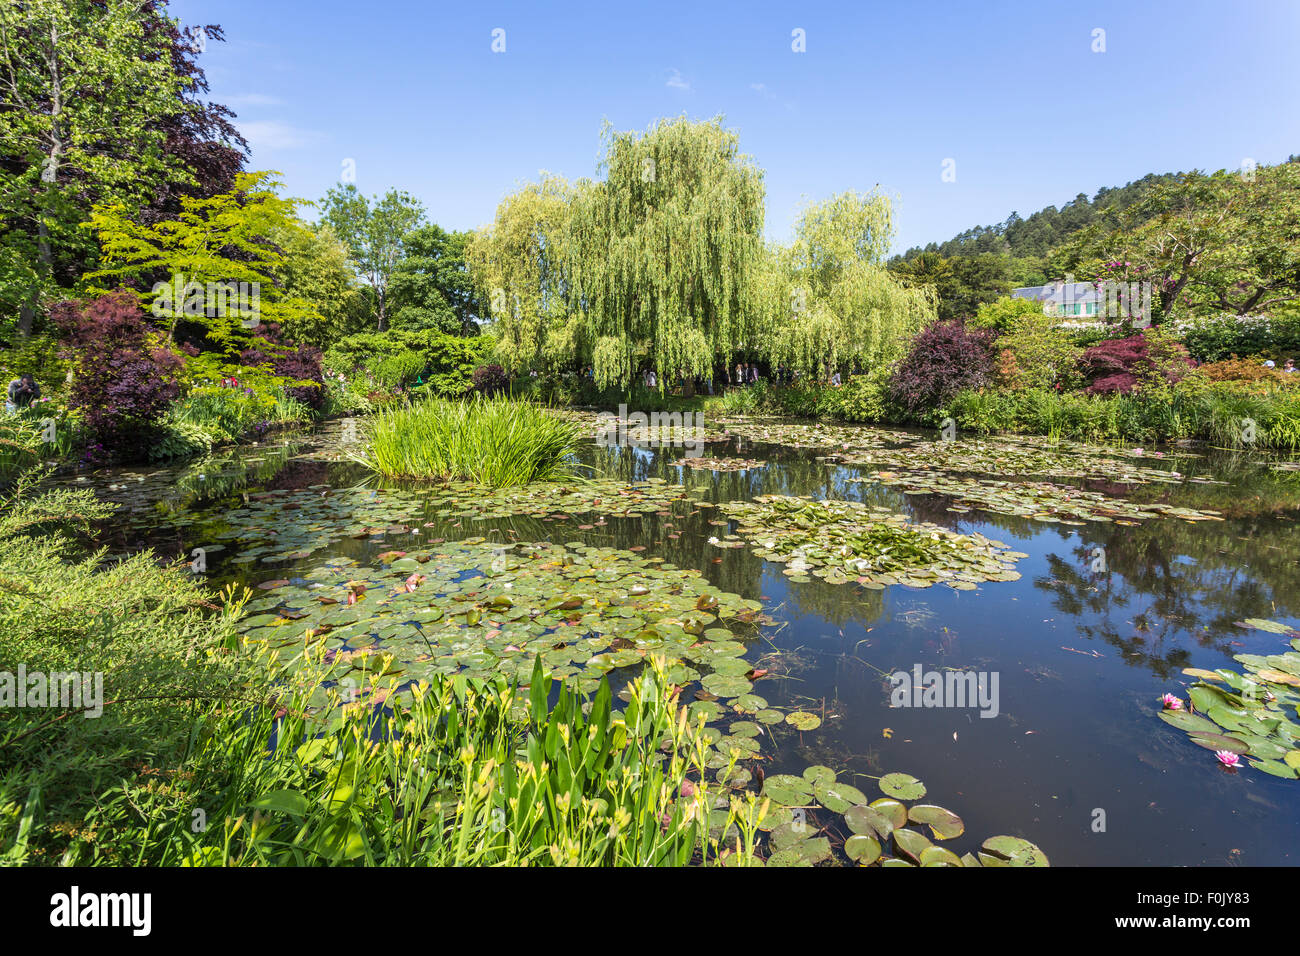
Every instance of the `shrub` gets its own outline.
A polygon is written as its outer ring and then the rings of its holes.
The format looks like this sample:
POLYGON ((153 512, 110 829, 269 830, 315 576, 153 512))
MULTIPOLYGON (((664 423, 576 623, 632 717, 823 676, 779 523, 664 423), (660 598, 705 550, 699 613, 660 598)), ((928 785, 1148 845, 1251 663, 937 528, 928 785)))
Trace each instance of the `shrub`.
POLYGON ((1202 365, 1196 370, 1199 375, 1210 381, 1229 381, 1266 382, 1283 386, 1292 384, 1294 379, 1300 376, 1281 372, 1275 368, 1271 369, 1254 359, 1241 359, 1234 357, 1202 365))
POLYGON ((935 322, 916 336, 907 354, 897 366, 890 379, 889 396, 911 419, 927 421, 936 418, 941 407, 963 389, 983 387, 991 382, 993 373, 993 334, 990 330, 971 331, 957 320, 935 322))
POLYGON ((1078 376, 1077 366, 1083 350, 1056 328, 1056 319, 1042 313, 1041 309, 1014 317, 1006 331, 998 340, 997 344, 1003 351, 999 354, 998 375, 1014 387, 1067 389, 1076 383, 1078 376), (1009 354, 1009 362, 1001 357, 1009 354))
POLYGON ((977 329, 989 329, 999 333, 1009 332, 1025 319, 1044 319, 1053 325, 1057 324, 1057 319, 1044 313, 1041 302, 1010 296, 1003 296, 992 302, 980 304, 977 308, 975 315, 968 321, 971 327, 977 329))
MULTIPOLYGON (((0 806, 35 792, 44 811, 58 826, 53 838, 69 842, 76 832, 62 821, 78 822, 103 792, 139 767, 179 759, 191 740, 195 702, 233 695, 239 683, 228 657, 206 653, 231 643, 241 603, 232 601, 213 614, 213 594, 201 586, 185 564, 164 566, 147 550, 112 563, 81 545, 91 522, 106 517, 114 509, 87 490, 59 490, 32 497, 24 483, 14 496, 0 503, 0 576, 5 582, 5 600, 0 603, 0 672, 14 673, 21 661, 30 673, 77 672, 102 674, 102 715, 95 719, 60 719, 47 708, 9 709, 0 725, 0 806)), ((31 862, 58 864, 60 850, 51 855, 38 854, 31 862)), ((34 834, 31 843, 41 843, 42 834, 34 834)))
POLYGON ((1161 382, 1173 384, 1181 380, 1189 366, 1186 349, 1166 335, 1153 330, 1124 338, 1107 340, 1085 350, 1081 359, 1081 366, 1089 384, 1085 391, 1089 394, 1128 394, 1141 387, 1161 382))
POLYGON ((46 335, 35 335, 25 339, 16 340, 13 348, 0 350, 0 379, 5 383, 24 374, 31 374, 45 393, 62 384, 70 367, 68 360, 63 354, 63 347, 54 337, 46 335))
POLYGON ((404 366, 390 363, 381 372, 391 383, 395 373, 402 372, 404 381, 395 384, 381 383, 390 388, 409 383, 404 374, 419 361, 419 367, 413 375, 417 385, 427 384, 434 395, 451 398, 461 396, 472 390, 472 373, 486 361, 494 344, 488 337, 467 338, 445 334, 434 330, 390 330, 383 333, 367 333, 344 337, 332 345, 323 356, 323 366, 327 371, 352 376, 362 375, 379 382, 379 366, 388 359, 400 355, 409 355, 404 366))
POLYGON ((426 371, 426 361, 421 353, 413 351, 406 351, 384 357, 373 364, 369 369, 377 383, 388 389, 402 388, 415 382, 426 371))
POLYGON ((884 366, 879 366, 866 373, 852 375, 842 388, 840 414, 846 420, 855 422, 878 423, 894 420, 895 411, 892 407, 889 395, 890 370, 884 366))
POLYGON ((1192 358, 1198 361, 1214 363, 1233 356, 1267 356, 1276 360, 1287 356, 1300 354, 1300 314, 1282 313, 1275 316, 1221 316, 1178 322, 1174 327, 1192 358))
POLYGON ((582 432, 579 425, 550 414, 535 404, 502 398, 455 402, 432 398, 406 406, 383 408, 371 419, 366 451, 356 459, 382 475, 438 480, 466 479, 496 487, 572 478, 577 467, 573 455, 582 432))
POLYGON ((472 378, 474 390, 478 393, 489 397, 500 394, 506 390, 509 384, 509 379, 501 365, 493 363, 481 366, 474 371, 472 378))
POLYGON ((150 461, 168 461, 179 460, 205 454, 211 451, 218 441, 214 434, 200 426, 186 421, 166 419, 162 423, 159 436, 149 451, 150 461))
POLYGON ((322 368, 322 352, 318 347, 307 345, 289 345, 281 342, 277 326, 268 326, 262 330, 262 341, 252 348, 241 351, 240 356, 243 363, 250 366, 268 366, 274 374, 299 384, 284 385, 284 390, 292 398, 318 412, 323 409, 325 401, 322 368))
POLYGON ((180 391, 176 378, 183 359, 163 346, 162 338, 149 324, 135 294, 121 291, 105 294, 88 302, 64 301, 51 308, 50 317, 62 331, 75 353, 76 368, 69 398, 70 407, 82 412, 89 440, 88 458, 141 456, 153 442, 160 419, 180 391))

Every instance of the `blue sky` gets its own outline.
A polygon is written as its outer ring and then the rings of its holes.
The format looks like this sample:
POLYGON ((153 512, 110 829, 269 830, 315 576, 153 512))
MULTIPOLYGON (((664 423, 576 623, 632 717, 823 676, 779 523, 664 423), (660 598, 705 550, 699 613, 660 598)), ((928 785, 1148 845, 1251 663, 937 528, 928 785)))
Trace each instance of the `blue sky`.
POLYGON ((171 12, 185 24, 220 23, 229 42, 209 44, 202 57, 215 99, 232 107, 253 149, 250 168, 280 170, 289 194, 318 199, 353 159, 357 186, 368 195, 396 187, 420 197, 433 220, 449 228, 471 228, 490 220, 501 197, 543 169, 573 178, 595 175, 602 119, 621 129, 643 130, 658 116, 724 117, 766 174, 768 237, 786 241, 802 202, 877 186, 895 198, 896 251, 1034 210, 1154 172, 1273 163, 1300 150, 1300 3, 1295 0, 1073 2, 976 0, 815 3, 710 2, 484 3, 329 0, 173 0, 171 12), (505 30, 505 52, 493 53, 493 29, 505 30), (806 52, 792 51, 795 29, 804 30, 806 52), (944 161, 952 159, 955 181, 943 181, 944 161), (1104 30, 1104 52, 1094 52, 1097 29, 1104 30))

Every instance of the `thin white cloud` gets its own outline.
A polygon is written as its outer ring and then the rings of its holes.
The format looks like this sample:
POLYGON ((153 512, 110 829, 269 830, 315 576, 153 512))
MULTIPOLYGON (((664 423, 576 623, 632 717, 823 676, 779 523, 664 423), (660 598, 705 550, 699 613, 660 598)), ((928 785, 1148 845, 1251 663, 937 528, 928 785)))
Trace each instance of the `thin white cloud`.
POLYGON ((288 150, 301 148, 314 144, 319 138, 319 134, 309 130, 305 130, 274 120, 244 122, 237 124, 240 131, 248 141, 252 150, 288 150))
POLYGON ((691 91, 691 84, 682 75, 679 70, 675 69, 670 70, 671 74, 666 82, 666 86, 684 91, 691 91))

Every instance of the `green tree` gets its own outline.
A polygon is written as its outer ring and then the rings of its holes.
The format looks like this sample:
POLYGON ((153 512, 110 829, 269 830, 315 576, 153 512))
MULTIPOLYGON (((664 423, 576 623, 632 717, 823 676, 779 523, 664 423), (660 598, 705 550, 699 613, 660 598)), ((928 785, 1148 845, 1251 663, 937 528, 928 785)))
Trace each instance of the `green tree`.
POLYGON ((103 268, 86 275, 88 293, 107 291, 93 283, 108 278, 114 286, 128 282, 151 287, 143 296, 170 341, 175 341, 178 325, 191 324, 201 328, 206 342, 219 352, 230 353, 248 344, 249 334, 265 321, 286 327, 322 321, 314 305, 284 292, 274 282, 285 256, 270 238, 300 225, 295 215, 300 201, 279 196, 272 172, 238 173, 234 191, 207 198, 183 197, 180 217, 150 224, 133 221, 121 205, 95 207, 88 223, 102 246, 103 268))
MULTIPOLYGON (((11 281, 29 284, 21 298, 18 333, 30 334, 41 296, 53 288, 57 253, 85 256, 85 237, 76 230, 86 208, 86 197, 135 207, 160 180, 186 176, 166 151, 166 120, 183 110, 186 79, 176 71, 167 34, 156 28, 154 4, 130 0, 27 0, 0 4, 0 150, 6 161, 0 174, 0 207, 7 225, 0 233, 7 250, 0 272, 11 281)), ((5 298, 16 296, 11 286, 5 298)))
POLYGON ((469 232, 449 232, 434 223, 416 229, 407 234, 404 242, 406 255, 393 271, 390 288, 394 327, 420 329, 432 328, 451 334, 472 335, 477 333, 479 321, 486 311, 474 286, 465 258, 469 232))
POLYGON ((477 290, 488 307, 500 357, 507 368, 518 369, 552 362, 572 361, 578 356, 579 317, 570 313, 567 286, 564 276, 569 220, 573 198, 584 185, 573 186, 561 177, 544 174, 539 182, 526 185, 500 202, 493 222, 470 235, 464 252, 477 290))
POLYGON ((1053 252, 1050 261, 1055 271, 1097 281, 1149 282, 1159 321, 1179 311, 1244 314, 1272 307, 1300 298, 1300 166, 1290 162, 1244 174, 1240 171, 1192 172, 1155 187, 1121 212, 1106 215, 1053 252))
POLYGON ((724 128, 720 119, 700 123, 683 118, 657 121, 644 135, 603 128, 605 179, 577 192, 569 222, 568 275, 571 301, 581 303, 580 335, 575 343, 585 361, 589 355, 598 385, 631 383, 641 354, 645 354, 663 384, 680 372, 702 376, 744 344, 756 347, 760 336, 751 281, 763 255, 764 190, 761 170, 739 151, 738 134, 724 128))
POLYGON ((283 256, 274 271, 277 288, 286 297, 310 303, 315 311, 287 318, 281 328, 288 341, 326 348, 343 336, 363 331, 370 324, 371 302, 365 287, 359 285, 347 248, 328 225, 312 226, 291 222, 271 233, 270 238, 283 256))
MULTIPOLYGON (((980 305, 968 323, 971 327, 992 329, 1000 334, 1008 332, 1023 318, 1031 318, 1045 315, 1042 304, 1037 301, 1009 296, 1004 296, 992 302, 980 305)), ((1059 324, 1056 319, 1052 318, 1053 324, 1059 324)))
POLYGON ((853 361, 865 367, 891 363, 902 355, 908 340, 935 317, 933 290, 927 285, 912 287, 899 280, 886 267, 885 256, 892 238, 892 207, 888 197, 875 193, 863 195, 850 191, 806 208, 797 223, 795 242, 788 248, 775 251, 772 261, 780 275, 764 282, 765 325, 762 350, 776 362, 815 376, 827 365, 839 367, 853 361))
POLYGON ((351 184, 330 189, 321 203, 322 221, 330 226, 348 247, 359 272, 375 293, 377 330, 382 332, 388 328, 388 294, 391 277, 404 256, 406 235, 424 222, 425 212, 422 204, 409 194, 392 188, 383 196, 369 200, 351 184))
POLYGON ((1010 258, 996 253, 983 253, 945 257, 936 252, 924 252, 910 259, 894 261, 892 271, 913 286, 928 285, 933 286, 937 298, 936 309, 938 318, 945 321, 958 318, 970 318, 978 307, 1010 291, 1010 258))

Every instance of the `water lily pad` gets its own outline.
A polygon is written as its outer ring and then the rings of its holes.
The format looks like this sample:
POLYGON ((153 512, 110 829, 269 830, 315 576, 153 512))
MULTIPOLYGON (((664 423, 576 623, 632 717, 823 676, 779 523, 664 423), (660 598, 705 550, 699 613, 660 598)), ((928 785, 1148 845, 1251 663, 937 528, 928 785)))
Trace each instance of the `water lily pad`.
POLYGON ((1013 866, 1048 866, 1047 856, 1035 845, 1021 838, 1009 836, 995 836, 984 841, 983 849, 987 854, 1007 862, 1013 866))
POLYGON ((931 841, 918 832, 904 828, 894 830, 893 837, 895 846, 900 855, 919 865, 921 854, 924 850, 932 846, 931 841))
POLYGON ((821 719, 816 715, 806 712, 799 711, 788 714, 785 718, 786 722, 800 731, 809 731, 817 729, 821 724, 821 719))
POLYGON ((926 788, 920 781, 910 775, 903 773, 890 773, 885 775, 879 780, 880 790, 888 796, 907 801, 920 799, 925 796, 926 788))
POLYGON ((881 846, 879 842, 874 836, 861 833, 857 833, 847 839, 844 846, 844 850, 849 859, 862 865, 869 865, 879 859, 881 855, 881 846))
POLYGON ((929 825, 934 838, 939 840, 950 839, 961 835, 964 831, 964 825, 960 817, 950 811, 938 806, 921 804, 910 807, 908 811, 909 820, 916 823, 929 825))

